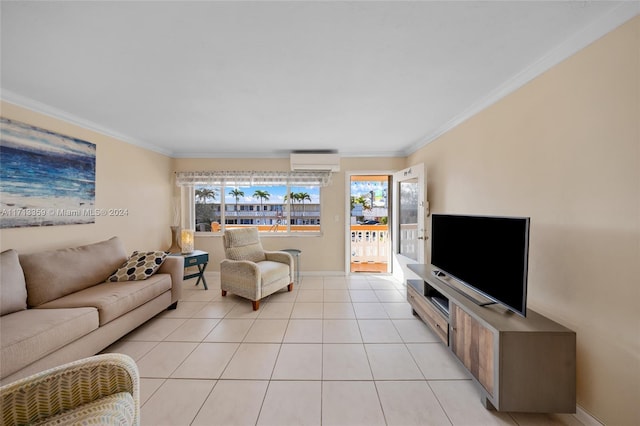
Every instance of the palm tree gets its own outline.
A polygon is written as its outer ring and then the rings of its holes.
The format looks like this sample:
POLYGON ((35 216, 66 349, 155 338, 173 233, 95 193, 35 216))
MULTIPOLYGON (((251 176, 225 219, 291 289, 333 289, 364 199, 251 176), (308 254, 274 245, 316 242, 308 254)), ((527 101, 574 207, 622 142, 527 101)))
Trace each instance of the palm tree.
POLYGON ((352 211, 355 207, 356 204, 358 204, 358 201, 356 196, 352 195, 350 197, 350 210, 352 211))
POLYGON ((254 198, 258 198, 260 201, 260 210, 263 211, 263 215, 264 215, 263 206, 263 201, 267 201, 270 197, 270 193, 268 191, 262 190, 256 190, 253 195, 254 198))
MULTIPOLYGON (((351 195, 350 200, 350 210, 352 215, 357 204, 361 205, 363 210, 371 210, 370 201, 370 199, 364 195, 361 195, 357 196, 351 195)), ((363 218, 362 214, 361 216, 355 216, 358 218, 363 218)))
POLYGON ((201 203, 206 204, 208 199, 210 199, 213 201, 217 200, 216 199, 217 191, 216 189, 208 188, 200 188, 195 190, 195 196, 201 203))
POLYGON ((229 190, 229 195, 232 195, 235 199, 235 207, 236 217, 238 214, 238 206, 239 198, 244 196, 245 195, 244 192, 237 188, 235 188, 230 191, 229 190))
POLYGON ((301 192, 297 194, 298 196, 298 201, 302 203, 302 208, 303 224, 304 222, 304 209, 305 211, 304 204, 305 200, 310 201, 311 201, 311 198, 309 194, 305 192, 301 192))
POLYGON ((361 195, 354 199, 355 204, 360 204, 362 205, 364 210, 371 210, 372 206, 370 204, 370 199, 364 195, 361 195))
MULTIPOLYGON (((208 204, 207 202, 210 198, 210 200, 215 201, 217 196, 217 189, 215 188, 200 187, 195 190, 195 197, 199 204, 208 204)), ((199 218, 207 222, 215 220, 215 206, 202 206, 199 210, 196 206, 196 219, 198 219, 198 211, 200 211, 203 216, 199 218)))
POLYGON ((294 207, 293 202, 298 202, 299 200, 299 195, 298 193, 290 192, 290 193, 291 194, 285 195, 284 199, 286 202, 288 198, 289 199, 291 200, 291 215, 293 219, 293 217, 294 207))

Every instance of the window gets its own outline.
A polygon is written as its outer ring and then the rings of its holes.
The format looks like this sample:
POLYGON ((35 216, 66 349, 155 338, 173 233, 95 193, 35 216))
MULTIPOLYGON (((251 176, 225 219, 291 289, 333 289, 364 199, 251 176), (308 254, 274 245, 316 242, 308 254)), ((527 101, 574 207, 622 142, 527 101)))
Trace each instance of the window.
POLYGON ((223 232, 227 227, 255 226, 262 232, 311 234, 320 232, 321 205, 320 201, 321 187, 329 183, 330 172, 290 172, 286 173, 270 172, 181 172, 177 174, 177 182, 183 189, 183 228, 193 223, 197 232, 223 232))
POLYGON ((320 199, 319 188, 313 188, 296 186, 290 188, 289 196, 291 213, 290 218, 290 224, 296 228, 305 227, 320 229, 320 199))
POLYGON ((221 209, 220 198, 221 188, 218 186, 201 186, 199 185, 194 187, 195 215, 195 231, 204 232, 212 231, 216 223, 221 223, 221 209))
POLYGON ((225 205, 233 207, 225 209, 226 213, 224 221, 226 227, 239 224, 257 226, 260 231, 267 232, 319 232, 320 206, 320 186, 295 187, 287 185, 250 185, 246 186, 225 187, 225 205))

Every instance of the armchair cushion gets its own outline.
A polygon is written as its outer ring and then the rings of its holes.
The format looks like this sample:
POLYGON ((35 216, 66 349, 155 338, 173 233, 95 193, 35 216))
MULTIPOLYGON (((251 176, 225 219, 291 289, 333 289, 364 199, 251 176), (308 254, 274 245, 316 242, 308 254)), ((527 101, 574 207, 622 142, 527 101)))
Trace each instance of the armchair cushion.
POLYGON ((223 239, 225 250, 226 259, 237 260, 247 260, 253 262, 258 262, 266 260, 266 257, 262 246, 259 239, 258 233, 256 228, 242 228, 238 229, 233 229, 232 232, 225 232, 223 239))
POLYGON ((261 281, 262 286, 270 284, 282 278, 289 279, 290 269, 287 264, 273 261, 263 261, 256 264, 260 271, 261 281))

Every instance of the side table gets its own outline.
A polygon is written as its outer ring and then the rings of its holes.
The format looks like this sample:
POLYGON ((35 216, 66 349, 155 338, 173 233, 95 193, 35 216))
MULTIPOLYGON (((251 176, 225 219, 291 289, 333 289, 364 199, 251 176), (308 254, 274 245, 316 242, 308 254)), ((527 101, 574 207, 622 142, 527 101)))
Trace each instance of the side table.
POLYGON ((283 249, 279 251, 282 251, 287 252, 293 256, 295 261, 295 278, 296 284, 299 284, 300 280, 300 268, 299 270, 300 258, 301 250, 297 249, 283 249))
POLYGON ((182 278, 185 280, 197 277, 198 279, 195 285, 199 285, 201 279, 205 290, 208 290, 208 288, 204 274, 207 265, 209 260, 208 252, 203 251, 199 250, 195 250, 192 252, 186 253, 182 253, 170 254, 173 256, 184 256, 184 268, 195 266, 198 268, 198 272, 186 275, 182 278))

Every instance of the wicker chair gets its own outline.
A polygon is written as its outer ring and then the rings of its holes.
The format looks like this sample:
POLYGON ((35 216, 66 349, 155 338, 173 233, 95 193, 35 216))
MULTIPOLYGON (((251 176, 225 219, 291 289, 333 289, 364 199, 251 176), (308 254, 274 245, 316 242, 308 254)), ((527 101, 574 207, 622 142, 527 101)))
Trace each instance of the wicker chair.
POLYGON ((253 301, 253 310, 258 310, 261 299, 285 287, 291 292, 293 288, 294 266, 294 259, 289 253, 277 251, 267 251, 263 250, 259 237, 257 228, 236 228, 224 230, 223 241, 226 259, 221 260, 220 267, 222 296, 226 296, 228 291, 253 301))
POLYGON ((41 372, 6 385, 0 388, 0 401, 2 405, 2 424, 6 426, 27 424, 42 425, 96 424, 109 425, 140 425, 139 376, 136 363, 127 355, 111 353, 91 357, 76 361, 41 372))

